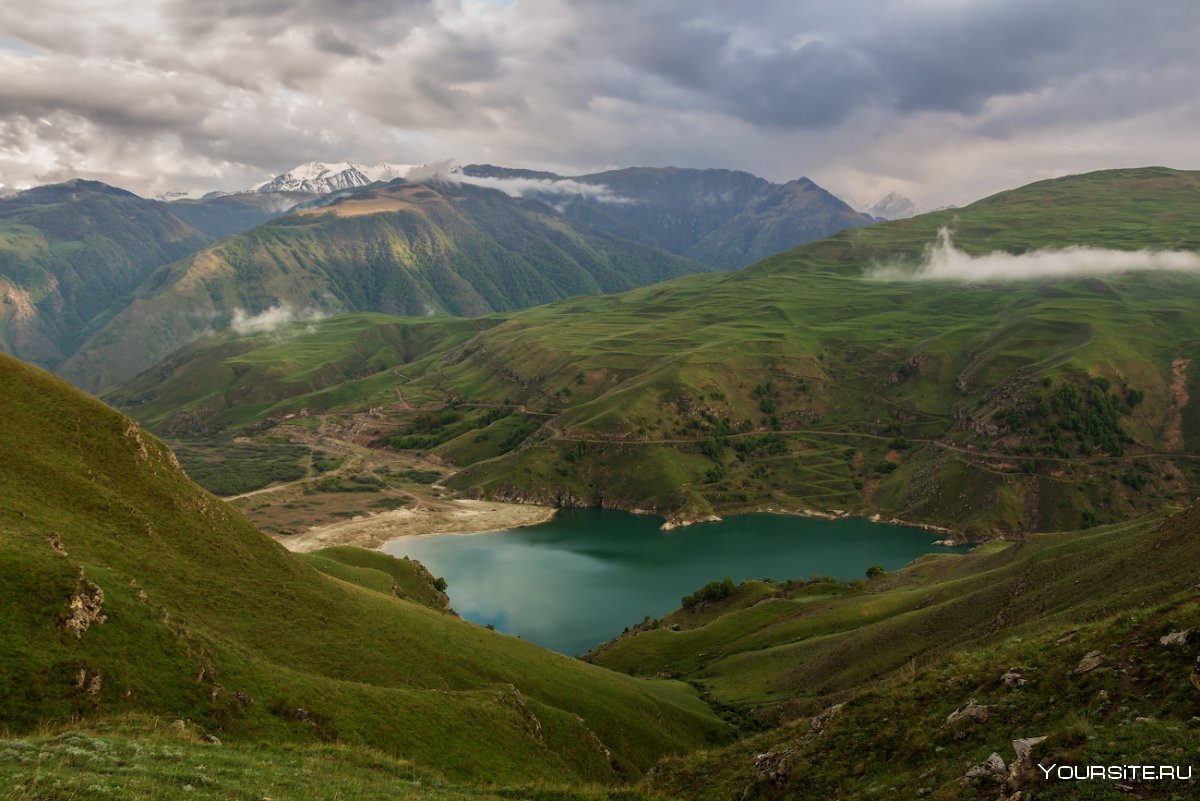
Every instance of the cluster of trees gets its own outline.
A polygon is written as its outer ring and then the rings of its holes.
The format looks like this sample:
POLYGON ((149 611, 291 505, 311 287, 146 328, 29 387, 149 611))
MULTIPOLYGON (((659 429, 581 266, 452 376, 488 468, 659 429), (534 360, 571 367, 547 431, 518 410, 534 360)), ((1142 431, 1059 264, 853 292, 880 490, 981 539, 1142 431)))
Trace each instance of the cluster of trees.
MULTIPOLYGON (((1022 410, 1008 409, 998 415, 999 421, 1015 432, 1025 428, 1042 435, 1040 447, 1026 446, 1018 451, 1031 453, 1036 452, 1067 458, 1075 453, 1088 455, 1098 450, 1113 456, 1123 456, 1124 445, 1133 441, 1122 425, 1122 419, 1144 400, 1144 392, 1122 385, 1116 392, 1110 379, 1102 377, 1090 377, 1083 385, 1064 381, 1047 394, 1035 393, 1022 410)), ((1054 385, 1048 377, 1042 384, 1049 389, 1054 385)))
POLYGON ((732 594, 735 586, 730 576, 726 576, 723 580, 710 582, 691 594, 684 596, 681 600, 683 609, 689 609, 701 603, 720 600, 732 594))

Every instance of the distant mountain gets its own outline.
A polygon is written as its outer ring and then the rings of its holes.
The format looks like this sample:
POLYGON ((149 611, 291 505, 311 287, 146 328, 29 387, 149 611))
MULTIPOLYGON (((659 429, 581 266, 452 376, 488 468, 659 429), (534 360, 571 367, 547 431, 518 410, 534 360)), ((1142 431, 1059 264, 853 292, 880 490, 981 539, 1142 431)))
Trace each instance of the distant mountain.
POLYGON ((251 192, 298 192, 322 194, 363 186, 379 181, 389 181, 404 176, 412 167, 408 165, 400 165, 383 162, 370 166, 352 164, 347 162, 327 163, 313 161, 305 163, 251 188, 251 192))
POLYGON ((246 231, 319 196, 315 193, 295 191, 272 192, 210 193, 199 199, 176 199, 169 204, 169 211, 211 238, 217 238, 246 231))
POLYGON ((995 195, 958 209, 843 232, 734 273, 693 276, 611 297, 589 298, 489 318, 467 333, 459 320, 329 319, 311 328, 295 326, 288 353, 270 338, 209 337, 129 384, 109 399, 157 426, 183 411, 197 427, 234 428, 305 408, 348 413, 391 395, 513 405, 542 415, 544 436, 506 454, 473 438, 487 432, 446 427, 434 453, 461 468, 447 486, 500 499, 649 510, 682 520, 764 508, 834 511, 920 522, 971 535, 1073 529, 1145 515, 1164 504, 1187 504, 1200 492, 1200 409, 1195 344, 1200 338, 1200 274, 1190 269, 1076 275, 1038 280, 885 280, 878 265, 918 266, 944 227, 953 225, 957 258, 1083 246, 1128 251, 1155 249, 1200 251, 1200 173, 1148 168, 1108 171, 1045 181, 995 195))
POLYGON ((745 172, 715 169, 633 168, 569 177, 549 173, 484 165, 469 165, 460 169, 464 180, 487 181, 488 186, 542 200, 554 206, 568 218, 621 237, 645 243, 725 269, 735 269, 847 228, 870 225, 875 219, 854 209, 807 178, 776 184, 745 172))
POLYGON ((170 211, 175 205, 144 199, 124 190, 93 181, 77 180, 39 187, 0 200, 0 349, 45 367, 57 367, 90 334, 123 308, 128 296, 158 267, 176 260, 205 245, 211 238, 170 211))
POLYGON ((910 198, 895 192, 890 192, 863 212, 875 218, 887 220, 907 219, 923 213, 924 209, 910 198))
POLYGON ((62 373, 83 388, 98 389, 129 377, 212 329, 228 326, 236 310, 252 315, 285 303, 298 313, 372 311, 418 316, 440 314, 471 316, 538 305, 570 296, 612 293, 707 269, 702 264, 574 224, 541 203, 466 184, 441 182, 434 184, 398 184, 336 197, 328 205, 305 209, 221 241, 154 274, 134 299, 62 367, 62 373))

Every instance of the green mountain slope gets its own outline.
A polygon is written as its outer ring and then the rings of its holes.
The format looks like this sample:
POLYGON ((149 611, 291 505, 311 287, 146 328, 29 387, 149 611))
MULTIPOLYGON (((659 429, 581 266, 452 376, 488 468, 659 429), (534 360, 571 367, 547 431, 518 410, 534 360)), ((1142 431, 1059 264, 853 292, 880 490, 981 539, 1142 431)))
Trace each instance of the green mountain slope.
POLYGON ((429 606, 436 596, 419 597, 420 576, 375 555, 355 560, 338 551, 317 556, 326 562, 320 571, 255 530, 238 513, 189 482, 166 447, 119 414, 35 368, 0 356, 0 550, 0 591, 6 614, 0 618, 0 717, 9 733, 79 717, 99 721, 135 714, 178 718, 227 742, 313 743, 327 741, 370 745, 452 779, 503 783, 544 780, 609 783, 638 777, 665 753, 680 753, 723 737, 723 726, 684 684, 633 680, 474 626, 429 606))
POLYGON ((0 201, 0 350, 51 368, 70 356, 82 341, 120 309, 127 296, 157 267, 174 261, 206 244, 210 238, 172 214, 167 206, 97 182, 78 180, 27 191, 0 201))
POLYGON ((602 197, 562 196, 534 184, 523 189, 525 196, 543 199, 557 206, 566 217, 632 241, 642 241, 723 269, 738 269, 768 256, 829 235, 843 229, 873 224, 873 218, 858 212, 805 177, 780 185, 745 172, 715 169, 648 168, 635 167, 567 178, 549 173, 473 164, 462 169, 465 174, 479 178, 577 182, 606 189, 602 197))
POLYGON ((453 184, 397 185, 339 196, 329 205, 292 214, 216 244, 158 273, 139 290, 138 296, 63 367, 62 373, 80 386, 99 389, 139 371, 204 333, 227 325, 235 309, 254 314, 286 303, 299 312, 377 311, 414 315, 451 314, 469 316, 525 307, 573 295, 615 292, 706 269, 701 264, 575 226, 543 204, 511 198, 497 191, 453 184))
POLYGON ((1200 603, 1191 566, 1200 555, 1200 505, 1181 514, 1081 532, 1036 535, 1015 544, 993 543, 967 555, 930 556, 859 586, 799 581, 784 585, 744 584, 725 600, 706 602, 638 628, 592 655, 594 661, 629 671, 681 676, 701 687, 714 701, 740 710, 769 729, 727 747, 688 756, 659 767, 648 785, 682 798, 870 798, 885 794, 946 799, 1009 798, 1019 790, 1036 799, 1121 798, 1134 786, 1138 797, 1189 798, 1195 782, 1049 781, 1035 765, 1189 765, 1194 761, 1196 716, 1200 711, 1200 680, 1195 672, 1200 603), (968 775, 994 752, 1006 763, 998 774, 968 775), (1043 737, 1023 761, 1014 752, 1013 740, 1043 737))
POLYGON ((153 426, 186 411, 209 428, 233 428, 291 411, 387 409, 396 446, 432 448, 464 469, 451 482, 460 489, 499 498, 650 509, 685 521, 719 511, 764 508, 854 512, 946 526, 971 535, 1030 530, 1059 530, 1136 517, 1169 500, 1187 502, 1199 488, 1200 373, 1190 359, 1200 335, 1199 279, 1193 272, 1143 272, 1037 281, 971 283, 870 280, 863 273, 881 264, 913 264, 949 225, 957 246, 971 254, 1080 246, 1200 250, 1200 174, 1155 168, 1101 172, 1033 184, 959 209, 847 231, 767 260, 739 273, 692 276, 616 296, 576 299, 481 321, 471 330, 461 322, 346 318, 288 332, 287 339, 218 338, 181 353, 111 396, 153 426), (429 410, 450 402, 503 405, 543 424, 539 431, 506 450, 471 448, 473 418, 456 415, 418 446, 409 433, 430 434, 429 410))

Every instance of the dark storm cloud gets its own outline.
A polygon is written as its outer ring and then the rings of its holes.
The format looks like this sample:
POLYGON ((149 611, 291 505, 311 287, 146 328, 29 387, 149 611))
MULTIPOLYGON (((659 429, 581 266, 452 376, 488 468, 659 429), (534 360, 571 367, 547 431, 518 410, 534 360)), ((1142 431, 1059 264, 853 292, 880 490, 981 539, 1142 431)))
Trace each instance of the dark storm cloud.
POLYGON ((452 157, 576 171, 638 162, 740 167, 783 179, 806 173, 851 194, 924 189, 927 201, 955 200, 1054 172, 1188 156, 1200 112, 1193 85, 1200 63, 1192 37, 1200 25, 1200 4, 1184 0, 1135 5, 1117 0, 1038 2, 758 0, 606 0, 156 0, 131 5, 112 0, 8 0, 0 6, 0 183, 11 186, 62 174, 117 177, 136 189, 237 187, 308 159, 417 162, 452 157))

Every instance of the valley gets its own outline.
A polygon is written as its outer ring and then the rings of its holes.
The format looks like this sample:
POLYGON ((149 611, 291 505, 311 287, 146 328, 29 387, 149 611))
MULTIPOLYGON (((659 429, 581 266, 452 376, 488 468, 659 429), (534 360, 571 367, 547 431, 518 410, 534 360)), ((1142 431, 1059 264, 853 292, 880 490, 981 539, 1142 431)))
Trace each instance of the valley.
POLYGON ((1187 801, 1200 798, 1200 109, 1198 2, 580 2, 576 0, 4 1, 0 20, 0 801, 1187 801))
POLYGON ((948 224, 964 256, 1070 246, 1196 248, 1200 233, 1176 208, 1197 202, 1195 173, 1151 169, 1107 172, 1043 182, 954 210, 844 232, 733 274, 696 275, 614 296, 576 298, 514 314, 459 320, 344 315, 263 335, 204 339, 106 397, 159 431, 264 432, 289 437, 288 414, 344 415, 357 427, 359 445, 438 460, 456 471, 444 486, 468 496, 555 506, 592 506, 647 510, 677 523, 760 509, 881 517, 952 530, 964 539, 1112 523, 1194 498, 1198 485, 1197 408, 1188 402, 1197 380, 1183 356, 1200 337, 1200 319, 1191 300, 1200 285, 1191 271, 1131 272, 1096 277, 982 282, 882 280, 863 273, 887 263, 916 265, 948 224))
MULTIPOLYGON (((1 356, 0 544, 11 616, 0 623, 5 652, 0 769, 16 800, 40 798, 43 774, 70 798, 100 797, 114 787, 168 799, 248 792, 327 797, 690 799, 829 797, 1072 798, 1068 784, 1038 782, 1037 765, 1140 759, 1185 764, 1195 748, 1194 632, 1200 625, 1194 574, 1200 459, 1192 350, 1200 342, 1199 279, 1187 253, 1200 249, 1198 174, 1150 167, 1052 179, 950 210, 844 231, 729 274, 695 270, 658 284, 464 316, 377 313, 242 315, 240 327, 204 334, 104 395, 121 413, 35 368, 1 356), (1064 263, 1066 253, 1096 261, 1150 260, 1151 268, 1030 278, 957 279, 946 271, 1064 263), (305 779, 317 764, 337 776, 338 790, 305 779)), ((477 190, 399 185, 354 190, 208 247, 223 252, 288 231, 344 225, 477 198, 477 190)), ((199 290, 193 258, 175 285, 199 290)), ((1173 789, 1147 785, 1139 797, 1172 797, 1173 789)))

